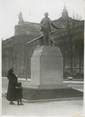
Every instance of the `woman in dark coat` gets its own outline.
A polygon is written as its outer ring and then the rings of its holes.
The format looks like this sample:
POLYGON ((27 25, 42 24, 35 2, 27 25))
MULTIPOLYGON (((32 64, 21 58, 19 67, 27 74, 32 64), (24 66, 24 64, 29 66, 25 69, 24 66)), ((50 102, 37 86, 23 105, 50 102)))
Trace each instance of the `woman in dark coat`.
POLYGON ((7 75, 9 82, 8 81, 8 85, 7 98, 9 102, 10 100, 10 104, 15 104, 12 102, 17 100, 16 91, 17 78, 15 74, 13 73, 13 69, 11 69, 8 71, 8 75, 7 75))

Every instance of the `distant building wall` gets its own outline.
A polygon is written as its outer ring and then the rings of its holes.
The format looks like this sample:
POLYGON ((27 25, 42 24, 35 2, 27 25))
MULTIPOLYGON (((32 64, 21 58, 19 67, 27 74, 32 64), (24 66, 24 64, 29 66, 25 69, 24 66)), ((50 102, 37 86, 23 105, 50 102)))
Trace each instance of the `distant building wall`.
POLYGON ((37 32, 38 33, 39 32, 40 34, 40 25, 38 23, 34 23, 26 22, 28 23, 19 24, 15 26, 15 35, 23 35, 23 34, 27 35, 32 34, 37 32))
MULTIPOLYGON (((32 54, 35 48, 40 42, 39 40, 35 41, 32 43, 28 44, 27 42, 28 42, 34 39, 40 35, 40 25, 36 23, 24 22, 23 24, 19 24, 15 26, 15 35, 12 37, 8 39, 3 41, 2 46, 2 75, 5 76, 7 75, 7 71, 12 67, 14 67, 16 74, 20 77, 29 78, 31 75, 30 66, 30 62, 32 54)), ((51 38, 53 38, 55 42, 55 46, 57 46, 60 48, 63 55, 64 61, 64 72, 68 71, 69 72, 78 73, 83 73, 83 68, 84 60, 83 62, 84 54, 84 21, 80 21, 76 20, 73 19, 68 17, 68 14, 66 18, 66 19, 62 17, 57 20, 53 21, 53 22, 61 28, 64 23, 65 29, 57 30, 53 30, 55 31, 51 34, 51 38)), ((66 16, 67 12, 65 15, 66 16)))

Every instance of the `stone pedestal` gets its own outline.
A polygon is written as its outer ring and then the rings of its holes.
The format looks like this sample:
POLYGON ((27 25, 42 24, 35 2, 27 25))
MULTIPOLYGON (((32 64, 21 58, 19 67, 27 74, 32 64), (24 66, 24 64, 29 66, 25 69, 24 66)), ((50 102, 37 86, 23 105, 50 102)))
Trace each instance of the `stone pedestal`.
POLYGON ((72 87, 65 86, 67 85, 63 83, 63 59, 60 49, 57 47, 53 47, 41 46, 43 47, 38 47, 35 49, 31 58, 31 80, 30 82, 26 81, 26 83, 23 89, 23 98, 33 101, 37 101, 38 99, 38 101, 52 99, 54 100, 55 99, 59 99, 61 100, 62 98, 67 99, 75 97, 82 97, 83 95, 83 93, 74 89, 70 88, 72 87))
POLYGON ((64 87, 63 82, 63 59, 60 49, 57 47, 41 46, 42 47, 38 47, 35 49, 31 58, 31 76, 30 87, 33 88, 44 89, 48 89, 63 88, 64 87))

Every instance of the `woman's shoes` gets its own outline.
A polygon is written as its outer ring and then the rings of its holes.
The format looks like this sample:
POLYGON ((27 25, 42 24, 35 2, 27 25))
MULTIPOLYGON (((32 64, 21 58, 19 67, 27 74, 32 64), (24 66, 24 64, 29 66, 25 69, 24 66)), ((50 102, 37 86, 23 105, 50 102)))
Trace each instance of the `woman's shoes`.
POLYGON ((11 101, 9 104, 11 105, 15 105, 15 103, 11 101))
MULTIPOLYGON (((8 104, 13 105, 14 105, 16 104, 12 101, 8 104)), ((17 105, 25 105, 21 102, 20 104, 18 101, 17 105)))

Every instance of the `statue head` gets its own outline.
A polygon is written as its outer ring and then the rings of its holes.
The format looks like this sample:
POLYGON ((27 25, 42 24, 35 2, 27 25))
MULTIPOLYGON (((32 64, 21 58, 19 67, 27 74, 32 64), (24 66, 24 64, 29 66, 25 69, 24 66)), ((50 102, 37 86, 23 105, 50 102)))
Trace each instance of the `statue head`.
POLYGON ((47 11, 44 15, 46 17, 50 16, 49 15, 47 11))

